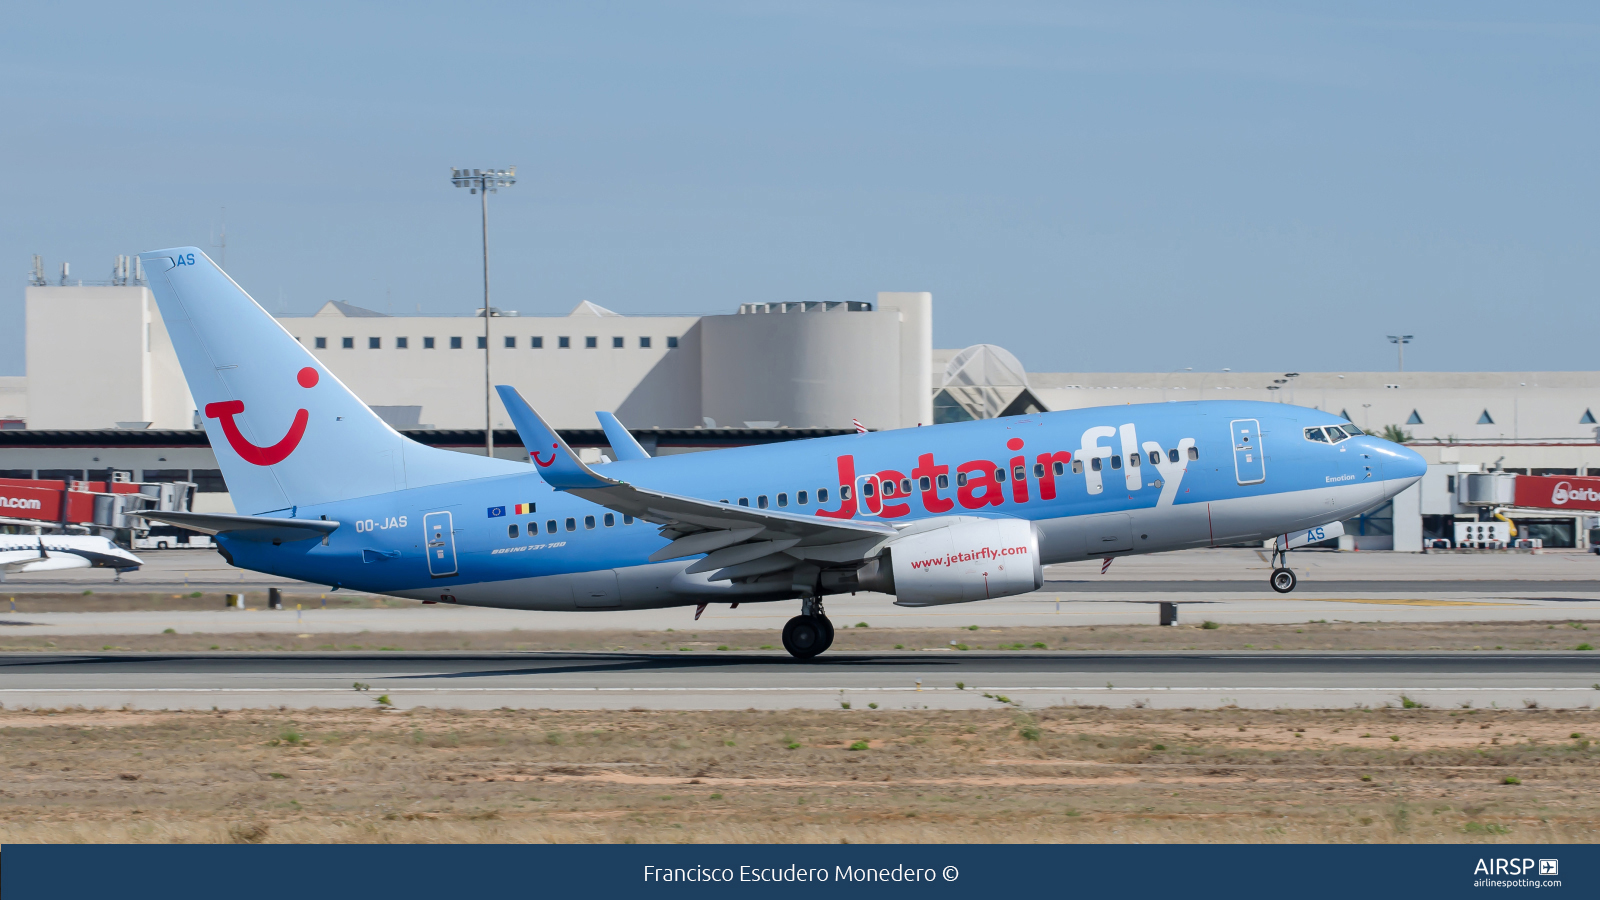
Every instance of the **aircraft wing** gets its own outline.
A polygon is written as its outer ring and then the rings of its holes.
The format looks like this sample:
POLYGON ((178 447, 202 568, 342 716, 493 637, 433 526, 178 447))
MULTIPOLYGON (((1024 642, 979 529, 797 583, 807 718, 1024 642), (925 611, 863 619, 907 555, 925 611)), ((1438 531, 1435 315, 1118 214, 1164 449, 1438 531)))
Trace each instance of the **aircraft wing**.
POLYGON ((808 560, 842 563, 867 558, 882 542, 898 534, 894 527, 881 523, 827 518, 730 505, 643 488, 598 474, 583 463, 513 387, 501 385, 498 392, 543 478, 551 486, 612 510, 656 524, 671 543, 649 557, 657 562, 705 553, 709 556, 689 566, 687 573, 713 572, 712 581, 777 573, 808 560))
POLYGON ((50 558, 36 549, 21 549, 17 550, 0 551, 0 571, 11 572, 20 572, 29 564, 41 561, 50 558))
POLYGON ((596 415, 617 459, 622 460, 638 460, 651 458, 648 453, 619 421, 613 413, 605 411, 597 411, 596 415))
POLYGON ((260 542, 289 542, 324 538, 340 526, 340 522, 321 519, 302 519, 226 514, 179 512, 146 512, 136 513, 139 517, 178 526, 206 534, 225 534, 242 540, 260 542))

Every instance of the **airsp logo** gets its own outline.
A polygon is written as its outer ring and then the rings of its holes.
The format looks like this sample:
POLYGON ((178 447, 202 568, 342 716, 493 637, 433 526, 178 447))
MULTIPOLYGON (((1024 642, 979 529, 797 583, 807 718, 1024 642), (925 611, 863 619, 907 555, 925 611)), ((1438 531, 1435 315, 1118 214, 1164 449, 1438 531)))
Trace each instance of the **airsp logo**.
MULTIPOLYGON (((1528 858, 1479 858, 1474 871, 1475 875, 1508 875, 1519 876, 1533 872, 1535 860, 1528 858)), ((1559 866, 1558 859, 1542 859, 1537 861, 1539 875, 1558 875, 1559 866)))
POLYGON ((1538 868, 1540 876, 1555 876, 1559 875, 1559 864, 1557 859, 1542 859, 1538 861, 1538 868))

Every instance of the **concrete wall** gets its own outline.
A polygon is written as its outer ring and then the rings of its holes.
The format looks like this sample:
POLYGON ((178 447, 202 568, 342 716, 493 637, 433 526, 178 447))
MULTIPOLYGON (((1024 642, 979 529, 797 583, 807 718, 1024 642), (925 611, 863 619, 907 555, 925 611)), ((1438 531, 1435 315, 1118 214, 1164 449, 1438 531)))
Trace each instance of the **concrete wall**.
POLYGON ((26 419, 28 409, 27 376, 0 376, 0 419, 26 419))
POLYGON ((193 405, 152 295, 143 286, 63 287, 29 287, 26 292, 28 417, 29 429, 90 429, 115 427, 116 422, 150 422, 152 428, 191 428, 193 405))
POLYGON ((1033 393, 1052 410, 1132 403, 1209 399, 1246 399, 1284 402, 1347 415, 1363 429, 1378 431, 1388 424, 1398 425, 1418 439, 1485 441, 1512 439, 1596 439, 1598 424, 1581 422, 1587 410, 1600 418, 1600 372, 1531 372, 1303 373, 1291 379, 1283 373, 1234 373, 1179 372, 1171 373, 1029 373, 1033 393), (1494 424, 1477 424, 1486 409, 1494 424), (1414 411, 1423 422, 1406 424, 1414 411))
POLYGON ((884 429, 916 424, 901 419, 905 404, 901 390, 901 315, 899 310, 849 311, 842 308, 825 311, 755 313, 702 318, 701 384, 703 413, 723 425, 739 425, 748 421, 775 421, 791 427, 848 427, 853 417, 874 428, 884 429))
POLYGON ((919 424, 933 425, 932 408, 933 392, 924 388, 932 382, 932 295, 926 292, 879 292, 878 307, 880 311, 898 311, 900 318, 900 383, 901 405, 899 420, 901 427, 912 427, 919 424))
MULTIPOLYGON (((625 424, 635 427, 688 427, 700 424, 699 318, 579 314, 560 317, 494 317, 490 319, 492 383, 514 385, 555 428, 595 428, 595 410, 613 410, 625 424), (532 337, 542 337, 543 348, 532 348, 532 337), (669 337, 680 339, 677 349, 667 347, 669 337), (650 337, 650 348, 640 347, 640 337, 650 337), (569 338, 569 348, 559 347, 561 336, 569 338), (595 337, 595 348, 587 348, 585 338, 595 337), (508 336, 515 341, 514 349, 503 346, 508 336), (622 348, 612 346, 621 337, 622 348)), ((484 423, 484 351, 476 348, 485 326, 482 317, 348 317, 336 313, 282 318, 280 322, 361 399, 372 406, 421 406, 420 423, 443 428, 482 428, 484 423), (462 349, 450 349, 451 337, 461 337, 462 349), (435 348, 425 350, 424 337, 434 337, 435 348), (398 337, 407 337, 408 348, 398 349, 398 337), (379 338, 379 349, 369 349, 370 338, 379 338), (318 337, 326 339, 326 349, 315 348, 318 337), (351 338, 353 348, 343 348, 343 338, 351 338)), ((497 396, 492 407, 496 429, 511 426, 497 396)))

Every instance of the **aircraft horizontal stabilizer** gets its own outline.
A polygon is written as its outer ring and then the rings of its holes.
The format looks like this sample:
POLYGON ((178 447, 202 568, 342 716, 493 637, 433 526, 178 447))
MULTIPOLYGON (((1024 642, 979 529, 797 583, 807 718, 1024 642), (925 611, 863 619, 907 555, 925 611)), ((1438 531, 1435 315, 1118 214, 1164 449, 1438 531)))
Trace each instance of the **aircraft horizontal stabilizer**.
POLYGON ((224 534, 237 539, 255 542, 291 542, 323 538, 340 527, 340 522, 321 519, 303 519, 225 514, 172 512, 140 512, 138 516, 208 534, 224 534))

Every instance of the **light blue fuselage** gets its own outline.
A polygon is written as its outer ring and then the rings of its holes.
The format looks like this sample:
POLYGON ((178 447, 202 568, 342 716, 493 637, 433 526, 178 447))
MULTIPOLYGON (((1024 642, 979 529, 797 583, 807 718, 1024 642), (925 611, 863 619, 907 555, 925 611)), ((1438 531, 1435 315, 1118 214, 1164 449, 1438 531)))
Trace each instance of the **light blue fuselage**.
MULTIPOLYGON (((1305 429, 1345 421, 1322 411, 1275 403, 1204 401, 1095 408, 608 463, 597 470, 610 478, 677 495, 749 505, 808 515, 855 506, 853 518, 899 523, 946 515, 1020 518, 1035 523, 1042 563, 1257 541, 1351 517, 1379 505, 1422 475, 1426 466, 1417 453, 1365 434, 1333 444, 1307 439, 1305 429), (898 483, 892 496, 875 487, 884 480, 898 483), (842 498, 841 481, 850 481, 850 502, 842 498), (874 481, 871 499, 862 484, 874 481), (898 488, 910 480, 909 497, 898 488)), ((550 488, 531 464, 525 473, 460 481, 277 512, 343 523, 327 540, 265 544, 219 535, 218 540, 237 566, 335 587, 458 603, 536 609, 574 609, 570 576, 610 569, 620 574, 620 596, 606 608, 635 608, 795 596, 788 588, 686 581, 680 572, 691 560, 650 564, 646 557, 668 543, 653 526, 550 488), (518 514, 517 504, 534 504, 535 511, 518 514)))

